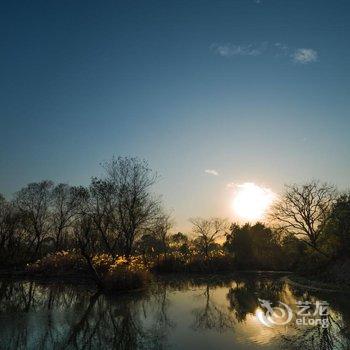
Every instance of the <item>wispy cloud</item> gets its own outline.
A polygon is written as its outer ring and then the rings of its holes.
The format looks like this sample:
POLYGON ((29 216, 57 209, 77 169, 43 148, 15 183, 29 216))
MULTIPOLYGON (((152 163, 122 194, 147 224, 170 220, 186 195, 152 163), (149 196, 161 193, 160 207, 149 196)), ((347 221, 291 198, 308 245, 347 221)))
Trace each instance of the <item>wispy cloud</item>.
POLYGON ((213 43, 210 48, 213 52, 218 55, 223 57, 242 56, 256 56, 260 55, 265 51, 267 47, 267 43, 263 43, 259 45, 250 44, 248 45, 236 45, 229 43, 223 44, 213 43))
POLYGON ((218 176, 219 174, 219 172, 217 170, 213 169, 206 169, 204 172, 211 175, 218 176))
POLYGON ((284 55, 288 55, 289 50, 290 52, 289 46, 283 43, 277 42, 273 44, 273 48, 277 57, 284 55))
POLYGON ((210 50, 215 54, 224 58, 232 58, 236 56, 254 56, 269 55, 270 57, 291 59, 294 62, 302 64, 306 64, 318 61, 318 54, 316 50, 309 48, 290 48, 287 44, 279 42, 273 43, 263 42, 259 44, 238 45, 231 43, 215 43, 210 46, 210 50))
POLYGON ((309 48, 300 48, 296 50, 295 51, 292 55, 293 61, 297 63, 306 64, 310 63, 315 62, 318 60, 318 55, 317 51, 314 50, 309 48))

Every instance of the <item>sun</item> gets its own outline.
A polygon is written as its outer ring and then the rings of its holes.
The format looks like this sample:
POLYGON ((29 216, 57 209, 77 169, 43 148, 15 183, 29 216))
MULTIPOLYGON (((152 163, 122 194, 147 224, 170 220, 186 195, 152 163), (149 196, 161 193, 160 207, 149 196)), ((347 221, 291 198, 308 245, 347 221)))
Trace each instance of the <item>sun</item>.
POLYGON ((266 212, 273 202, 276 196, 274 192, 267 188, 261 187, 253 183, 246 182, 242 184, 236 185, 236 190, 233 198, 232 205, 235 216, 242 220, 250 222, 255 222, 259 220, 263 219, 266 212))

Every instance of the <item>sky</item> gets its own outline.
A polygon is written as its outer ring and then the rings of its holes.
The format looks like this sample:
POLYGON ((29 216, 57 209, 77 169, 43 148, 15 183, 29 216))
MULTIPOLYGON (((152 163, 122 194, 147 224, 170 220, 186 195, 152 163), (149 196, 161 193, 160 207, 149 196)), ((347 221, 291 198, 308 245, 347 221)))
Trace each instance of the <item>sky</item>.
POLYGON ((0 7, 0 92, 0 192, 9 197, 27 183, 45 179, 77 185, 88 185, 91 177, 102 173, 99 163, 116 155, 129 155, 147 159, 151 167, 159 173, 160 179, 154 190, 161 195, 167 208, 172 211, 178 230, 189 228, 188 218, 198 216, 232 216, 232 190, 237 185, 253 183, 279 193, 285 183, 299 183, 315 178, 335 184, 341 189, 348 189, 350 176, 350 101, 349 97, 350 85, 350 1, 273 0, 121 1, 38 0, 34 1, 2 1, 0 7))

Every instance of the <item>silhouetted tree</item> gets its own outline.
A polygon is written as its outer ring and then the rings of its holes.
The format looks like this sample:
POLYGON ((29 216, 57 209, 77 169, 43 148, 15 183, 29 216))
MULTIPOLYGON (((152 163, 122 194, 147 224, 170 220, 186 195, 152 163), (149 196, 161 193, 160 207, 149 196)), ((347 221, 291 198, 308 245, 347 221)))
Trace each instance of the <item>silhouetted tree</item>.
POLYGON ((304 259, 307 255, 308 246, 306 245, 299 239, 292 234, 287 234, 282 237, 281 243, 283 258, 283 262, 286 269, 291 270, 296 270, 304 267, 304 259))
POLYGON ((228 228, 228 224, 225 219, 215 218, 206 219, 200 218, 193 218, 189 220, 193 226, 193 232, 198 236, 196 242, 201 252, 202 251, 206 258, 208 258, 210 251, 214 244, 217 239, 223 236, 226 232, 228 228))
POLYGON ((160 204, 158 200, 152 196, 150 190, 157 180, 157 176, 149 167, 147 161, 137 159, 139 158, 117 157, 103 164, 107 174, 107 181, 113 188, 116 194, 116 198, 117 202, 116 206, 115 219, 116 229, 118 233, 119 245, 122 253, 127 257, 131 254, 136 237, 149 228, 154 226, 154 222, 158 217, 160 210, 160 204))
POLYGON ((188 236, 181 232, 177 232, 179 233, 174 234, 169 237, 170 245, 172 246, 173 250, 177 251, 182 254, 186 256, 190 254, 190 246, 188 236))
POLYGON ((102 278, 96 269, 93 263, 93 257, 97 250, 98 252, 98 236, 93 224, 91 217, 87 215, 82 215, 80 219, 75 223, 74 234, 75 239, 75 243, 81 255, 85 260, 90 271, 92 277, 96 283, 98 287, 103 288, 102 278))
POLYGON ((253 225, 247 224, 240 226, 234 223, 231 227, 231 232, 226 235, 226 239, 224 246, 226 250, 234 254, 235 258, 235 261, 240 268, 244 269, 248 268, 269 269, 281 268, 282 259, 281 258, 281 248, 277 242, 275 234, 272 230, 261 223, 257 223, 253 225))
POLYGON ((118 251, 118 246, 121 234, 118 230, 118 225, 117 221, 118 215, 118 193, 116 187, 109 180, 93 178, 89 188, 89 198, 86 209, 99 233, 101 240, 105 250, 106 251, 111 254, 116 254, 118 251))
POLYGON ((50 207, 52 202, 52 195, 53 181, 41 181, 43 182, 29 184, 16 193, 14 204, 21 214, 22 231, 24 232, 29 243, 29 250, 32 251, 32 258, 35 258, 39 256, 42 245, 45 239, 49 237, 52 224, 50 207))
POLYGON ((158 258, 162 250, 162 242, 152 234, 145 234, 140 237, 140 239, 136 242, 135 246, 135 250, 137 253, 142 255, 145 262, 148 262, 149 259, 153 259, 157 257, 158 258))
POLYGON ((10 265, 14 263, 19 263, 24 262, 27 257, 23 253, 23 241, 19 225, 20 216, 14 207, 12 203, 8 202, 0 193, 0 264, 5 265, 10 265))
POLYGON ((322 184, 317 181, 312 181, 303 185, 294 185, 286 186, 286 190, 279 200, 272 208, 271 217, 278 227, 296 236, 313 249, 322 254, 326 255, 319 247, 319 240, 330 218, 330 212, 336 197, 336 191, 333 186, 326 184, 322 184))
POLYGON ((53 236, 55 243, 55 249, 59 250, 68 246, 67 236, 68 232, 67 231, 71 228, 73 223, 77 218, 80 209, 81 203, 87 196, 86 190, 82 187, 73 187, 62 183, 55 186, 52 191, 52 204, 53 236))
POLYGON ((172 218, 171 220, 170 214, 161 214, 156 218, 155 222, 154 227, 150 229, 151 232, 154 236, 161 244, 161 251, 164 255, 166 259, 167 252, 168 248, 168 239, 169 231, 173 225, 172 218))
POLYGON ((328 242, 326 242, 327 245, 332 252, 333 257, 342 259, 346 257, 350 259, 350 193, 346 193, 339 196, 336 201, 333 205, 331 211, 329 220, 326 231, 327 236, 331 236, 328 242))

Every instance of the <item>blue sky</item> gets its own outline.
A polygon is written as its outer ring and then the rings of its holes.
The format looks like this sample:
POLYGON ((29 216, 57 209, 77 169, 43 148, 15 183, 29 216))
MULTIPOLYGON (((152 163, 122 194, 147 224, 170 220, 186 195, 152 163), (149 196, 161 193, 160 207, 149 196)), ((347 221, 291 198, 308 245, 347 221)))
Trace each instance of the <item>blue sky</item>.
POLYGON ((228 215, 230 196, 227 183, 254 182, 279 192, 284 183, 299 182, 314 178, 334 183, 343 189, 349 188, 350 170, 350 118, 349 113, 350 69, 350 3, 346 1, 251 0, 231 1, 46 1, 9 1, 1 3, 0 20, 1 46, 0 65, 1 73, 0 88, 0 191, 8 197, 26 183, 47 178, 72 184, 88 184, 90 177, 102 173, 98 163, 114 155, 132 155, 147 159, 152 167, 162 175, 155 191, 162 194, 166 205, 173 210, 178 227, 186 227, 188 218, 199 215, 228 215), (208 169, 217 171, 218 175, 206 173, 208 169))

